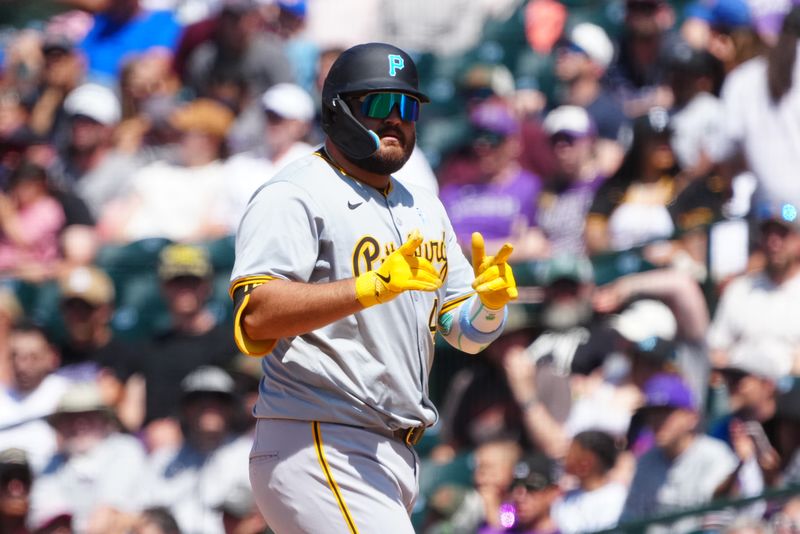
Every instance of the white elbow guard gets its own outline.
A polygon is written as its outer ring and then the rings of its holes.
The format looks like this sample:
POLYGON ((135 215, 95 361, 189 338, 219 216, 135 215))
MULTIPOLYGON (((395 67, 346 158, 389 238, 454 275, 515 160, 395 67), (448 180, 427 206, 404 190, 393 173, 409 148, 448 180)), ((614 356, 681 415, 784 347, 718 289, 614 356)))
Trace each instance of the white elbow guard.
POLYGON ((455 309, 445 313, 440 316, 438 328, 445 340, 452 346, 464 352, 474 354, 479 352, 485 348, 501 334, 507 317, 507 307, 500 310, 492 310, 485 307, 475 294, 455 309))

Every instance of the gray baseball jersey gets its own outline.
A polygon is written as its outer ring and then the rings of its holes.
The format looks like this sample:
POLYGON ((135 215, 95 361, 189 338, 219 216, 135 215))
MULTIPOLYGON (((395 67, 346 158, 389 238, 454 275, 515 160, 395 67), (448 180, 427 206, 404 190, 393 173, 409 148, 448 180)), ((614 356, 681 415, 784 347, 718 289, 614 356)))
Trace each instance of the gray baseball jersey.
POLYGON ((435 423, 438 414, 428 396, 428 376, 433 360, 433 337, 440 314, 454 308, 474 292, 470 286, 475 274, 460 248, 445 210, 437 198, 425 190, 407 187, 393 179, 386 191, 380 191, 353 178, 330 163, 323 151, 297 160, 258 190, 248 205, 236 237, 236 258, 231 280, 232 292, 243 288, 245 295, 237 301, 236 337, 241 349, 253 355, 272 351, 262 362, 263 374, 255 417, 327 422, 393 430, 435 423), (351 278, 374 268, 405 241, 414 229, 419 229, 424 240, 417 253, 429 259, 440 272, 445 284, 435 292, 407 291, 387 303, 373 306, 306 334, 267 344, 245 339, 239 320, 253 286, 275 278, 308 283, 322 283, 351 278))

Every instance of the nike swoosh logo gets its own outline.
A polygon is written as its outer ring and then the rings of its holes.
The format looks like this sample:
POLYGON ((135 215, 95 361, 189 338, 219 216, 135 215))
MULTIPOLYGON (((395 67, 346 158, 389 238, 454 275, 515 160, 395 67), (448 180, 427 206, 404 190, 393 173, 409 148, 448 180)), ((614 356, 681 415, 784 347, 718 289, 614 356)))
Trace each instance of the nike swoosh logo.
POLYGON ((385 277, 379 273, 376 273, 376 276, 385 283, 390 283, 391 277, 391 275, 385 277))
POLYGON ((361 205, 363 204, 363 202, 353 203, 352 204, 349 200, 347 204, 349 209, 353 210, 357 208, 361 205))

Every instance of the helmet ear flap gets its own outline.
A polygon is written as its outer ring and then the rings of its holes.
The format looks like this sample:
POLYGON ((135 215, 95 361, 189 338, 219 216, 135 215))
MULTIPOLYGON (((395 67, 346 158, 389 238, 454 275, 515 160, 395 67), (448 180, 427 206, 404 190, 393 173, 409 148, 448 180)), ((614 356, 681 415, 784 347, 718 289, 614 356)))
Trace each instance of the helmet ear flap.
POLYGON ((350 158, 358 160, 365 159, 374 154, 380 146, 380 140, 376 133, 363 126, 353 115, 349 107, 344 100, 337 96, 331 100, 330 106, 323 105, 322 118, 322 126, 324 131, 334 143, 339 148, 350 158))

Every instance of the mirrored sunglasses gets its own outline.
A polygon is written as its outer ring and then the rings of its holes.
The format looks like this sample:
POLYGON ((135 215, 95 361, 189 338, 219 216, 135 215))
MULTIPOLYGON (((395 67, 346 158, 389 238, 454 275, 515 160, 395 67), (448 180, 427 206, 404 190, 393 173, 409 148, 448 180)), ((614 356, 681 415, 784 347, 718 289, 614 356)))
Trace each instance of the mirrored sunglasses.
POLYGON ((361 102, 361 113, 367 117, 379 119, 385 119, 391 114, 393 109, 397 107, 400 118, 404 121, 416 121, 419 115, 420 103, 415 97, 401 93, 394 93, 385 92, 381 93, 374 93, 368 94, 358 100, 361 102))

